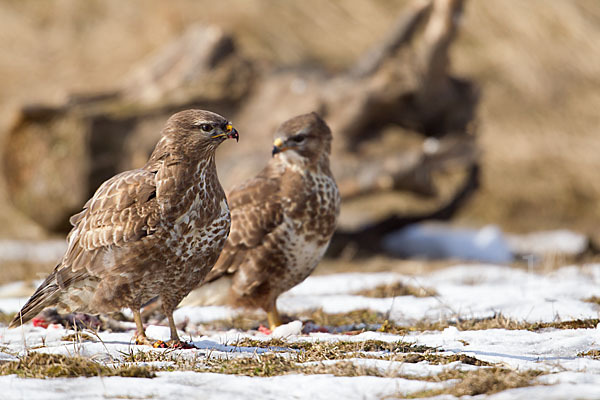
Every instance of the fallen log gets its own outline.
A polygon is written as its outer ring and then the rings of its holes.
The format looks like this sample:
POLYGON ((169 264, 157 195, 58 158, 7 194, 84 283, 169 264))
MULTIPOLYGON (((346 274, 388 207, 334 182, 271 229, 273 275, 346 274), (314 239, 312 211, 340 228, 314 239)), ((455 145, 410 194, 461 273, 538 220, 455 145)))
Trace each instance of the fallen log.
MULTIPOLYGON (((104 93, 73 94, 62 104, 23 107, 7 135, 7 142, 2 156, 9 195, 17 206, 49 230, 66 231, 68 217, 77 211, 102 181, 120 171, 141 166, 159 137, 161 126, 171 113, 186 108, 206 108, 227 116, 241 132, 240 145, 222 148, 218 157, 220 178, 226 189, 255 174, 270 155, 271 136, 279 124, 292 116, 312 111, 321 113, 334 131, 334 147, 331 160, 344 199, 349 200, 378 192, 402 191, 436 199, 439 195, 433 175, 438 171, 454 168, 470 171, 478 170, 477 132, 473 121, 479 92, 472 82, 452 76, 448 50, 454 39, 463 5, 462 0, 431 0, 413 2, 386 36, 367 51, 346 71, 333 75, 324 69, 306 68, 280 69, 247 58, 237 50, 235 39, 220 29, 208 26, 193 26, 179 39, 142 61, 122 83, 104 93), (409 145, 401 138, 412 137, 409 145)), ((413 217, 390 216, 396 227, 413 217)), ((379 236, 378 222, 372 221, 371 234, 379 236)), ((456 211, 465 204, 463 200, 451 206, 456 211)), ((356 232, 361 239, 367 234, 356 232)))

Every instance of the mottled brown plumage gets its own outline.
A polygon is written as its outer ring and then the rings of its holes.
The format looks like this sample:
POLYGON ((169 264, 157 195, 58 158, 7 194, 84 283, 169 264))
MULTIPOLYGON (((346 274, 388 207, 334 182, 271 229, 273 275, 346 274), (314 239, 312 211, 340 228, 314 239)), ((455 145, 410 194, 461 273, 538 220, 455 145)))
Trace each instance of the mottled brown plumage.
POLYGON ((146 340, 139 312, 143 304, 158 296, 170 323, 172 342, 179 342, 171 313, 183 297, 199 284, 215 263, 223 247, 230 229, 230 215, 224 192, 218 180, 215 165, 215 149, 227 138, 237 138, 237 133, 226 119, 214 113, 200 110, 187 110, 173 115, 167 122, 160 139, 146 165, 142 168, 121 173, 104 182, 80 212, 69 219, 73 227, 68 236, 68 248, 60 263, 40 286, 11 323, 11 328, 27 322, 46 307, 57 306, 60 311, 103 313, 117 311, 125 306, 133 310, 140 340, 146 340))
MULTIPOLYGON (((267 311, 271 328, 281 324, 276 307, 276 300, 278 296, 304 280, 316 267, 327 247, 335 228, 340 206, 340 196, 329 166, 329 156, 332 138, 330 130, 324 121, 314 113, 299 116, 287 121, 277 130, 272 159, 258 175, 231 191, 229 196, 232 218, 231 233, 215 266, 206 278, 205 283, 228 279, 227 302, 234 306, 261 308, 267 311)), ((201 288, 185 301, 189 304, 206 303, 201 288)))

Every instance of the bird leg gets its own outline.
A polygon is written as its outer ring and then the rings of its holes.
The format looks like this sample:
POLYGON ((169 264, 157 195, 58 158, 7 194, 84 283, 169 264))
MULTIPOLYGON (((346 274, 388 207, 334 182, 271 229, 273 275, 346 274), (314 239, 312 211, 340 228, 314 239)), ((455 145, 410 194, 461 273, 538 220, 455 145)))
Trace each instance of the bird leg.
POLYGON ((173 309, 166 309, 164 300, 163 303, 163 311, 167 318, 169 323, 170 331, 170 340, 167 342, 158 341, 154 343, 153 347, 165 347, 183 349, 190 349, 197 348, 191 343, 181 341, 178 335, 177 328, 174 321, 173 314, 173 309))
POLYGON ((192 344, 181 341, 178 335, 174 321, 172 311, 166 312, 170 328, 171 340, 167 341, 149 339, 146 335, 142 321, 141 314, 139 309, 134 309, 133 312, 138 334, 135 337, 135 341, 137 345, 148 345, 157 348, 173 348, 186 349, 197 348, 192 344))
POLYGON ((141 316, 140 309, 136 308, 132 309, 135 323, 136 323, 137 333, 135 337, 135 341, 137 345, 153 345, 153 343, 146 335, 141 316))
POLYGON ((272 331, 277 327, 281 325, 282 325, 282 321, 277 309, 276 305, 274 304, 271 309, 267 311, 267 316, 270 330, 272 331))
POLYGON ((173 316, 172 312, 167 314, 170 330, 171 342, 181 342, 179 337, 178 334, 177 329, 175 325, 173 316))

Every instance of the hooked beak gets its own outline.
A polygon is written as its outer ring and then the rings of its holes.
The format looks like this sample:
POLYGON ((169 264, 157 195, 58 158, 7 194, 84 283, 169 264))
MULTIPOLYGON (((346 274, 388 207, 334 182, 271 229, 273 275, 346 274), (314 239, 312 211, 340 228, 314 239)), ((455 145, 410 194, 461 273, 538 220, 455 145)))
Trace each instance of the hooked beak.
POLYGON ((284 146, 284 143, 282 139, 280 138, 276 138, 273 144, 272 155, 273 157, 275 154, 283 152, 289 149, 289 147, 284 146))
POLYGON ((239 143, 239 136, 238 132, 231 124, 227 124, 225 127, 225 132, 220 133, 216 135, 211 136, 211 138, 216 138, 225 137, 229 139, 235 139, 237 143, 238 141, 239 143))
POLYGON ((234 128, 233 128, 231 124, 227 124, 226 127, 227 134, 227 138, 234 139, 237 141, 235 142, 239 142, 239 136, 238 131, 234 128))

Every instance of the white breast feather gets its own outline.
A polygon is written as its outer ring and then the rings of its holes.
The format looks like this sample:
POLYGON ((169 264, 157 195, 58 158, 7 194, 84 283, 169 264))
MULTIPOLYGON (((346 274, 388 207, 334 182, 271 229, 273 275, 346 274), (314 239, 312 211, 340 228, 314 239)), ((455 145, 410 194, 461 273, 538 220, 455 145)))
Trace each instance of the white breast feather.
POLYGON ((300 266, 306 268, 307 266, 312 269, 316 266, 326 250, 328 242, 320 246, 319 246, 317 241, 307 241, 304 236, 298 233, 299 228, 289 216, 285 216, 284 224, 286 229, 290 232, 289 239, 286 244, 286 246, 291 254, 295 255, 296 261, 295 265, 290 265, 290 267, 300 266))

